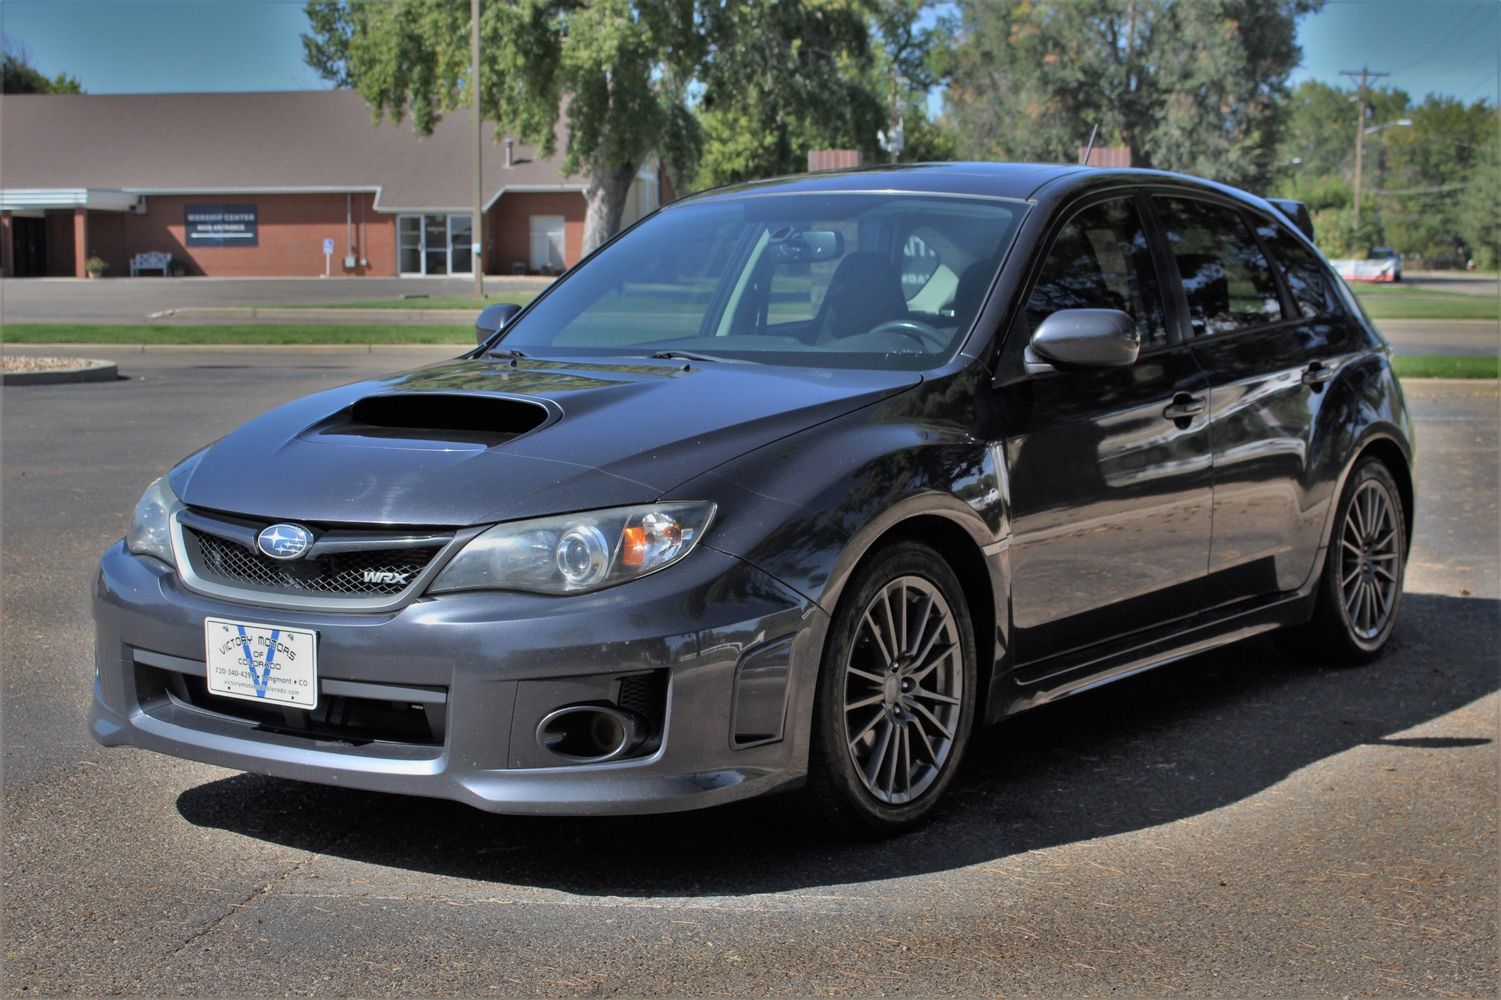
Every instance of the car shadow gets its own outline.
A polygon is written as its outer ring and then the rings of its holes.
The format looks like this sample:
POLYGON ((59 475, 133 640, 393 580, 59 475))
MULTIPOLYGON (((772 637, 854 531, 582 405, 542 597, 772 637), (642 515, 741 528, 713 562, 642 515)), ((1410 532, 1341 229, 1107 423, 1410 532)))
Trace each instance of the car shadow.
POLYGON ((628 818, 543 818, 496 816, 455 803, 341 789, 243 774, 188 789, 178 797, 179 812, 191 824, 239 833, 293 848, 401 869, 591 895, 682 896, 755 894, 884 879, 960 868, 1033 850, 1160 825, 1212 811, 1257 794, 1301 768, 1360 745, 1379 745, 1394 755, 1465 747, 1490 741, 1444 734, 1394 737, 1499 689, 1494 645, 1501 601, 1409 593, 1393 644, 1379 661, 1361 668, 1333 669, 1282 655, 1266 637, 1196 657, 1030 713, 978 733, 949 800, 928 825, 896 840, 850 844, 820 831, 793 797, 777 796, 697 812, 628 818))

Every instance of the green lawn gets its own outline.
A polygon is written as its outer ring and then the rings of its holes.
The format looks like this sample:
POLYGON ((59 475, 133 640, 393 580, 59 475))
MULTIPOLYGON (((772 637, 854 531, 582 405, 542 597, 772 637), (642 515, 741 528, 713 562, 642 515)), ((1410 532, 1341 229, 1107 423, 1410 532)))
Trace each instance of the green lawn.
POLYGON ((477 313, 487 306, 502 303, 526 304, 535 296, 530 293, 510 293, 486 297, 482 300, 472 297, 452 297, 408 298, 351 302, 308 304, 293 305, 287 308, 348 309, 416 309, 465 311, 477 313))
MULTIPOLYGON (((179 345, 212 344, 473 344, 472 328, 467 325, 412 325, 390 326, 337 325, 170 325, 8 324, 3 329, 4 343, 67 343, 179 345)), ((1410 378, 1434 377, 1495 379, 1501 376, 1501 358, 1480 356, 1422 355, 1397 355, 1393 363, 1399 376, 1410 378)))
POLYGON ((1398 283, 1379 284, 1354 282, 1350 286, 1357 296, 1363 299, 1372 298, 1389 298, 1393 297, 1410 298, 1465 299, 1478 297, 1464 293, 1434 288, 1426 288, 1398 283))
POLYGON ((474 344, 473 327, 468 325, 307 325, 285 324, 244 325, 141 325, 58 324, 5 324, 0 336, 6 343, 63 343, 148 344, 474 344))
POLYGON ((1356 284, 1351 287, 1372 319, 1417 319, 1452 320, 1481 319, 1496 320, 1501 317, 1501 304, 1495 297, 1470 295, 1449 291, 1430 289, 1419 289, 1394 285, 1366 285, 1356 284))
POLYGON ((1495 379, 1501 376, 1501 358, 1481 356, 1417 355, 1407 356, 1398 355, 1393 358, 1393 367, 1400 378, 1456 378, 1495 379))
POLYGON ((1501 318, 1501 304, 1494 300, 1466 296, 1463 300, 1414 298, 1380 298, 1363 300, 1364 307, 1373 320, 1425 319, 1430 320, 1487 320, 1496 321, 1501 318))

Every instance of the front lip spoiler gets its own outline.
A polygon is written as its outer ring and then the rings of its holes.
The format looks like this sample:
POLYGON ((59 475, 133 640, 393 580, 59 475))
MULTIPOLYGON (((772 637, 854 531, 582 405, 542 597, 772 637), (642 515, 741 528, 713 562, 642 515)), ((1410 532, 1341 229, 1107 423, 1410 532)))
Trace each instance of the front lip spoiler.
POLYGON ((93 740, 105 747, 131 746, 240 771, 369 791, 455 800, 490 813, 563 816, 656 814, 705 808, 802 784, 803 772, 783 767, 747 765, 672 773, 652 773, 653 758, 570 767, 447 772, 449 753, 424 760, 380 762, 380 769, 352 767, 346 754, 328 764, 307 762, 307 751, 298 746, 278 747, 263 731, 252 741, 236 735, 231 727, 220 733, 205 733, 200 721, 191 729, 141 713, 128 720, 103 704, 96 693, 88 719, 93 740))

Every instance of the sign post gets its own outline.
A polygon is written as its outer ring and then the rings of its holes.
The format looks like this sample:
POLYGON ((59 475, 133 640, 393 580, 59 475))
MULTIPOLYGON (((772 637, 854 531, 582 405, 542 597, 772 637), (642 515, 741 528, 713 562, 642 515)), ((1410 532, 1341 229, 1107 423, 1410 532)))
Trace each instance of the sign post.
POLYGON ((326 278, 331 276, 331 261, 335 246, 335 240, 331 238, 325 238, 323 241, 323 251, 325 258, 325 272, 323 276, 326 278))

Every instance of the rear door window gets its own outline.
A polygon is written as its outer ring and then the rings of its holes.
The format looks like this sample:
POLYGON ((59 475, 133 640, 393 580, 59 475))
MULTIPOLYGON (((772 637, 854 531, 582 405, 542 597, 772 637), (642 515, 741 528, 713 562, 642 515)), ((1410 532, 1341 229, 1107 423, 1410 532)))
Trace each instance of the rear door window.
POLYGON ((1267 260, 1239 212, 1229 207, 1194 199, 1154 197, 1184 289, 1195 337, 1223 334, 1284 319, 1277 281, 1267 260))
POLYGON ((1124 198, 1102 202, 1079 211, 1059 232, 1028 302, 1028 318, 1033 332, 1047 316, 1062 309, 1083 308, 1120 309, 1135 320, 1143 351, 1165 345, 1168 340, 1150 246, 1134 199, 1124 198))

